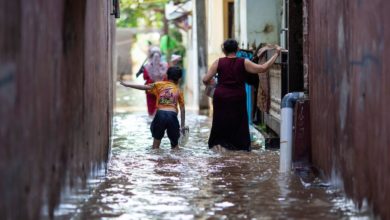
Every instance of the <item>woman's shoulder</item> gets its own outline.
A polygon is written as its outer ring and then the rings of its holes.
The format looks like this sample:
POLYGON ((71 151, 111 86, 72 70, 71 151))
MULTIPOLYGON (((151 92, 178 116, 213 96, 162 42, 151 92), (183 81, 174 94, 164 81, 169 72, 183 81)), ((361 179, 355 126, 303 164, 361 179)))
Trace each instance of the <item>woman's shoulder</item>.
POLYGON ((219 63, 223 63, 228 62, 230 58, 226 57, 222 57, 218 58, 215 62, 218 64, 219 63))
POLYGON ((247 59, 241 57, 237 57, 236 60, 236 62, 240 64, 240 65, 243 64, 244 65, 247 59))
POLYGON ((245 60, 245 58, 239 57, 228 57, 224 56, 226 57, 222 57, 217 60, 230 60, 228 61, 233 60, 245 60))
POLYGON ((216 61, 219 61, 217 62, 222 64, 227 63, 244 63, 245 61, 245 59, 240 57, 228 58, 230 57, 223 57, 221 58, 220 58, 216 61))

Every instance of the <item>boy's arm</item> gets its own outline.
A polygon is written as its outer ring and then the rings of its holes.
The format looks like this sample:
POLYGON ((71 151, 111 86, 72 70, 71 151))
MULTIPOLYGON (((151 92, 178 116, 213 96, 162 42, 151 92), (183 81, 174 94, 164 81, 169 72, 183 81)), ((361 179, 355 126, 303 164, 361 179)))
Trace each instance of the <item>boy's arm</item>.
POLYGON ((130 83, 125 83, 127 82, 120 81, 120 84, 126 87, 128 87, 140 90, 151 90, 152 88, 152 86, 150 85, 142 85, 130 83))

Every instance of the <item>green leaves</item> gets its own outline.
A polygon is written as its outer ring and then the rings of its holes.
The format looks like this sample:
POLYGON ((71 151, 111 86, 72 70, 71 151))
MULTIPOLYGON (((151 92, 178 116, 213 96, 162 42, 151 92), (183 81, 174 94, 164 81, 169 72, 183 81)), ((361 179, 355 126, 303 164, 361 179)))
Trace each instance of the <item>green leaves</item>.
POLYGON ((121 14, 121 18, 117 20, 117 27, 141 28, 163 28, 164 10, 165 5, 169 0, 120 0, 121 14))

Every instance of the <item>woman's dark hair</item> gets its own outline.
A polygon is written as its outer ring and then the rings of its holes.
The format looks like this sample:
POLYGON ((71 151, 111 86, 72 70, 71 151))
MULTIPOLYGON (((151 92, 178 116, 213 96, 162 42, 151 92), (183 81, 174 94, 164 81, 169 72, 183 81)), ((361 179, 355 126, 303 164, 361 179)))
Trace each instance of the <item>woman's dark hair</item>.
POLYGON ((179 67, 173 66, 175 67, 169 67, 167 71, 168 80, 171 80, 175 82, 178 82, 179 80, 182 76, 182 69, 179 67))
POLYGON ((232 39, 228 39, 226 40, 225 40, 222 46, 222 50, 226 55, 232 53, 234 53, 238 51, 238 42, 236 40, 232 39))

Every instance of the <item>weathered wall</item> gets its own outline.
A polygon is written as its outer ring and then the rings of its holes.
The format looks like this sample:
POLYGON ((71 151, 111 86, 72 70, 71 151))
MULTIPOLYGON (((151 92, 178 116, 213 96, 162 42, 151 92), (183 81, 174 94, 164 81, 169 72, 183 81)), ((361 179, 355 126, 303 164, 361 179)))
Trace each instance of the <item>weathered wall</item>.
POLYGON ((239 42, 244 44, 244 49, 247 45, 251 46, 254 42, 255 44, 264 43, 279 44, 280 40, 280 30, 282 19, 281 13, 282 7, 282 0, 239 0, 240 8, 240 12, 235 14, 240 16, 239 20, 240 22, 239 29, 239 42))
POLYGON ((234 12, 241 17, 239 17, 239 24, 236 24, 235 29, 239 29, 237 38, 240 44, 244 44, 245 49, 249 43, 249 47, 254 43, 258 44, 263 43, 280 44, 280 34, 281 22, 282 0, 240 0, 238 10, 239 8, 240 12, 234 12))
POLYGON ((39 219, 44 205, 52 210, 58 202, 61 190, 66 184, 74 185, 77 179, 87 177, 92 170, 102 166, 108 157, 109 147, 109 139, 112 109, 112 77, 111 72, 112 64, 111 60, 113 21, 110 15, 110 1, 78 0, 39 0, 0 0, 0 177, 0 219, 39 219))
POLYGON ((311 109, 312 140, 313 162, 329 176, 340 176, 343 180, 346 193, 360 203, 365 197, 373 207, 375 211, 385 219, 390 219, 390 144, 390 119, 389 115, 390 101, 390 74, 389 49, 390 1, 380 0, 336 0, 320 1, 310 0, 308 6, 308 39, 305 46, 307 62, 309 69, 311 109))

